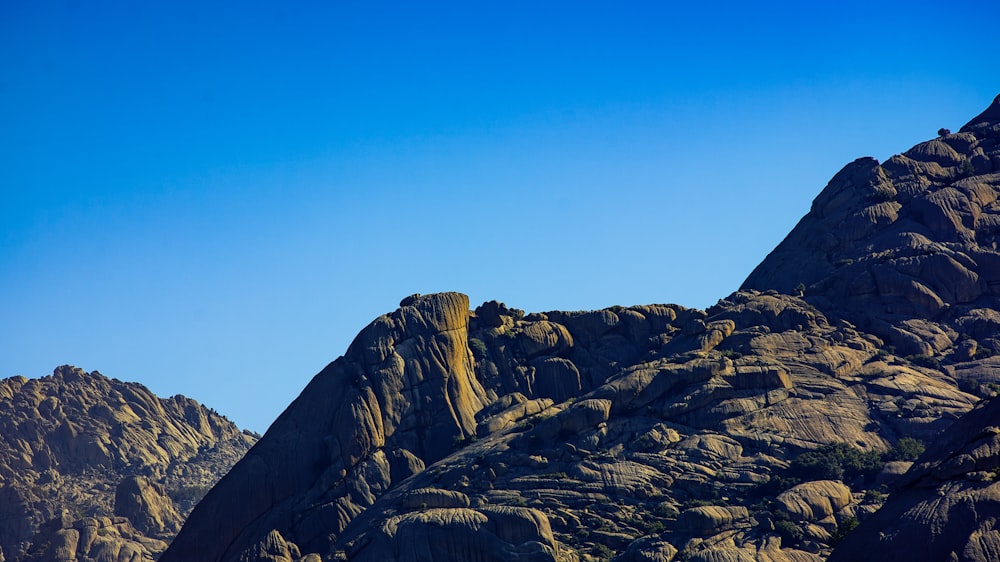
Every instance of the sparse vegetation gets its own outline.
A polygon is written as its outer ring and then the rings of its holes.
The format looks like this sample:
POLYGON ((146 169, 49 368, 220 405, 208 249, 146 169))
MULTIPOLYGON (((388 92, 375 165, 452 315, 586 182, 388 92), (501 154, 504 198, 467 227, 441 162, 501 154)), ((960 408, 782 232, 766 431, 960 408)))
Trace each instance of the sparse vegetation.
POLYGON ((605 545, 601 544, 596 544, 592 550, 593 554, 601 560, 605 560, 610 561, 614 557, 615 553, 614 551, 605 545))
POLYGON ((860 476, 866 479, 874 476, 884 465, 882 454, 877 451, 867 451, 863 452, 845 443, 835 443, 799 455, 791 464, 789 471, 793 476, 797 476, 805 480, 818 480, 822 479, 843 480, 852 480, 860 476))
POLYGON ((665 518, 676 518, 679 512, 670 502, 661 502, 655 506, 652 510, 653 515, 665 518))
POLYGON ((903 437, 885 456, 885 460, 890 461, 915 461, 925 451, 925 447, 924 443, 917 439, 910 437, 903 437))
POLYGON ((853 516, 838 524, 838 527, 831 536, 829 544, 833 546, 840 542, 852 531, 859 526, 859 520, 853 516))
POLYGON ((909 437, 904 437, 889 451, 863 451, 844 443, 830 444, 815 450, 804 452, 794 459, 787 470, 771 475, 769 481, 757 487, 754 494, 758 497, 774 496, 800 483, 807 481, 829 479, 850 482, 860 478, 863 482, 870 482, 882 469, 886 462, 899 460, 912 461, 919 457, 926 449, 922 441, 909 437))
POLYGON ((913 365, 921 366, 926 368, 941 369, 940 361, 938 358, 928 355, 922 354, 917 355, 909 355, 904 358, 913 365))
POLYGON ((211 487, 207 485, 197 486, 182 486, 169 491, 168 494, 175 504, 183 506, 193 506, 199 502, 207 493, 211 487))
POLYGON ((800 527, 790 520, 785 519, 774 522, 775 531, 782 539, 782 546, 791 546, 799 543, 804 538, 804 533, 800 527))
POLYGON ((481 360, 486 358, 488 351, 487 347, 483 341, 477 338, 470 338, 468 343, 471 351, 476 359, 481 360))
POLYGON ((870 489, 865 491, 863 502, 869 504, 880 503, 885 502, 886 494, 878 490, 870 489))

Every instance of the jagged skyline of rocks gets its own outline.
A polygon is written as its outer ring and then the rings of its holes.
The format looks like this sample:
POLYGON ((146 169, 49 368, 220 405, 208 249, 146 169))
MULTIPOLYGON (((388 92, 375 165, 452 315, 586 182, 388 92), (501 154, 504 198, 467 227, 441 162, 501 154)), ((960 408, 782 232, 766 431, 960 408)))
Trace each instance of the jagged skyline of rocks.
POLYGON ((0 181, 6 197, 0 208, 0 307, 11 320, 0 326, 0 376, 38 376, 65 362, 147 384, 160 395, 184 393, 227 412, 239 424, 262 432, 310 375, 348 347, 354 330, 413 292, 462 291, 475 303, 496 298, 522 309, 593 309, 618 304, 666 301, 704 308, 731 292, 806 210, 814 194, 844 163, 865 155, 882 160, 945 127, 955 130, 995 94, 995 83, 975 57, 927 46, 967 24, 970 11, 983 21, 998 20, 996 2, 966 2, 963 9, 916 10, 894 1, 859 7, 860 18, 814 5, 764 12, 753 4, 733 3, 726 8, 641 2, 622 9, 580 4, 569 10, 524 5, 443 7, 290 9, 242 5, 239 11, 184 1, 120 11, 102 4, 69 2, 52 9, 33 4, 12 7, 0 16, 0 57, 19 62, 0 74, 0 181), (640 262, 643 267, 621 272, 619 264, 640 262))

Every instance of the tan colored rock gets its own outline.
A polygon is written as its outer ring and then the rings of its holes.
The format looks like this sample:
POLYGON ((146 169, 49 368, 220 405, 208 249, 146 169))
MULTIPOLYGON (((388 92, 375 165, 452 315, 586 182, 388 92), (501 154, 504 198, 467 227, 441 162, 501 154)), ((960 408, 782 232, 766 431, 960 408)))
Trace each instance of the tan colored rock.
POLYGON ((477 434, 483 436, 503 430, 512 427, 519 422, 531 416, 533 416, 545 410, 553 405, 553 401, 548 398, 540 398, 519 403, 515 403, 508 408, 482 421, 477 428, 477 434))
POLYGON ((373 561, 394 560, 404 562, 441 562, 475 560, 555 561, 559 549, 553 538, 546 518, 541 512, 525 508, 497 508, 483 510, 461 509, 430 509, 391 518, 383 524, 374 538, 351 553, 351 560, 373 561))
POLYGON ((787 512, 794 520, 803 521, 819 521, 837 513, 849 505, 853 500, 850 489, 841 482, 829 480, 822 480, 802 483, 778 495, 776 500, 783 510, 787 512))
POLYGON ((678 527, 699 536, 709 536, 720 532, 749 524, 749 513, 746 507, 740 506, 729 507, 721 506, 702 506, 687 509, 681 512, 677 520, 678 527))
POLYGON ((16 377, 0 381, 0 548, 8 560, 20 562, 31 542, 53 554, 59 548, 44 546, 47 540, 67 541, 80 530, 85 546, 77 548, 80 561, 89 560, 89 535, 77 528, 72 518, 59 518, 62 526, 42 532, 47 520, 60 513, 110 516, 116 513, 116 491, 124 474, 139 475, 121 503, 119 514, 127 515, 135 525, 105 524, 106 533, 120 537, 118 551, 127 543, 143 544, 148 538, 154 545, 172 537, 197 499, 257 441, 254 436, 243 433, 232 423, 192 400, 179 396, 161 399, 139 384, 123 382, 65 365, 39 380, 16 377), (168 497, 172 494, 178 498, 177 505, 168 497))
POLYGON ((28 554, 23 558, 23 562, 142 562, 151 561, 166 549, 167 545, 164 541, 149 538, 133 528, 127 519, 120 517, 116 518, 98 517, 71 522, 66 518, 58 518, 42 526, 28 554))
POLYGON ((172 537, 181 527, 183 520, 174 505, 161 486, 142 476, 132 476, 124 478, 116 489, 115 500, 115 514, 128 518, 138 530, 150 536, 159 537, 172 537))
POLYGON ((570 398, 578 396, 582 391, 581 377, 578 369, 572 362, 566 359, 557 357, 538 358, 530 363, 533 370, 531 377, 532 382, 531 389, 534 395, 545 398, 550 398, 557 402, 561 402, 570 398))
POLYGON ((573 404, 540 423, 534 433, 542 439, 552 439, 562 435, 573 435, 578 434, 585 430, 592 429, 599 424, 608 420, 611 408, 611 401, 606 399, 586 399, 573 404))
POLYGON ((558 355, 573 346, 573 340, 568 330, 562 325, 547 321, 526 323, 518 337, 522 349, 527 357, 532 358, 541 355, 558 355))

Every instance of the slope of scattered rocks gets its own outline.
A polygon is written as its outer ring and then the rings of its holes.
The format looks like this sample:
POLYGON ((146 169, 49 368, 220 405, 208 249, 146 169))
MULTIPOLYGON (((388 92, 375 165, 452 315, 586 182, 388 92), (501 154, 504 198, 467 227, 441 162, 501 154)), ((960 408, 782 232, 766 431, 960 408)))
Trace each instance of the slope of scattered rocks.
POLYGON ((51 375, 37 379, 14 377, 0 381, 0 550, 7 561, 44 562, 151 559, 163 551, 197 501, 256 441, 256 436, 245 433, 223 417, 182 395, 162 400, 141 385, 109 378, 64 365, 51 375))

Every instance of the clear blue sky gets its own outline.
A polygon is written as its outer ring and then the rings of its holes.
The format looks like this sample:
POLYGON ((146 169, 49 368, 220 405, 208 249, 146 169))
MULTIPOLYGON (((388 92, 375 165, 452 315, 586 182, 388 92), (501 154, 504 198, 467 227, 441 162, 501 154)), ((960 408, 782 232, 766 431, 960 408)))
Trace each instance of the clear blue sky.
POLYGON ((453 290, 468 293, 474 305, 493 298, 532 311, 668 302, 704 308, 730 293, 801 217, 830 177, 851 159, 869 155, 884 159, 934 135, 939 127, 957 128, 988 105, 1000 89, 992 27, 1000 18, 995 0, 949 2, 560 2, 320 2, 310 3, 242 2, 0 1, 0 375, 43 376, 64 362, 144 384, 160 395, 187 394, 245 426, 261 432, 322 366, 342 354, 358 330, 409 294, 453 290))

